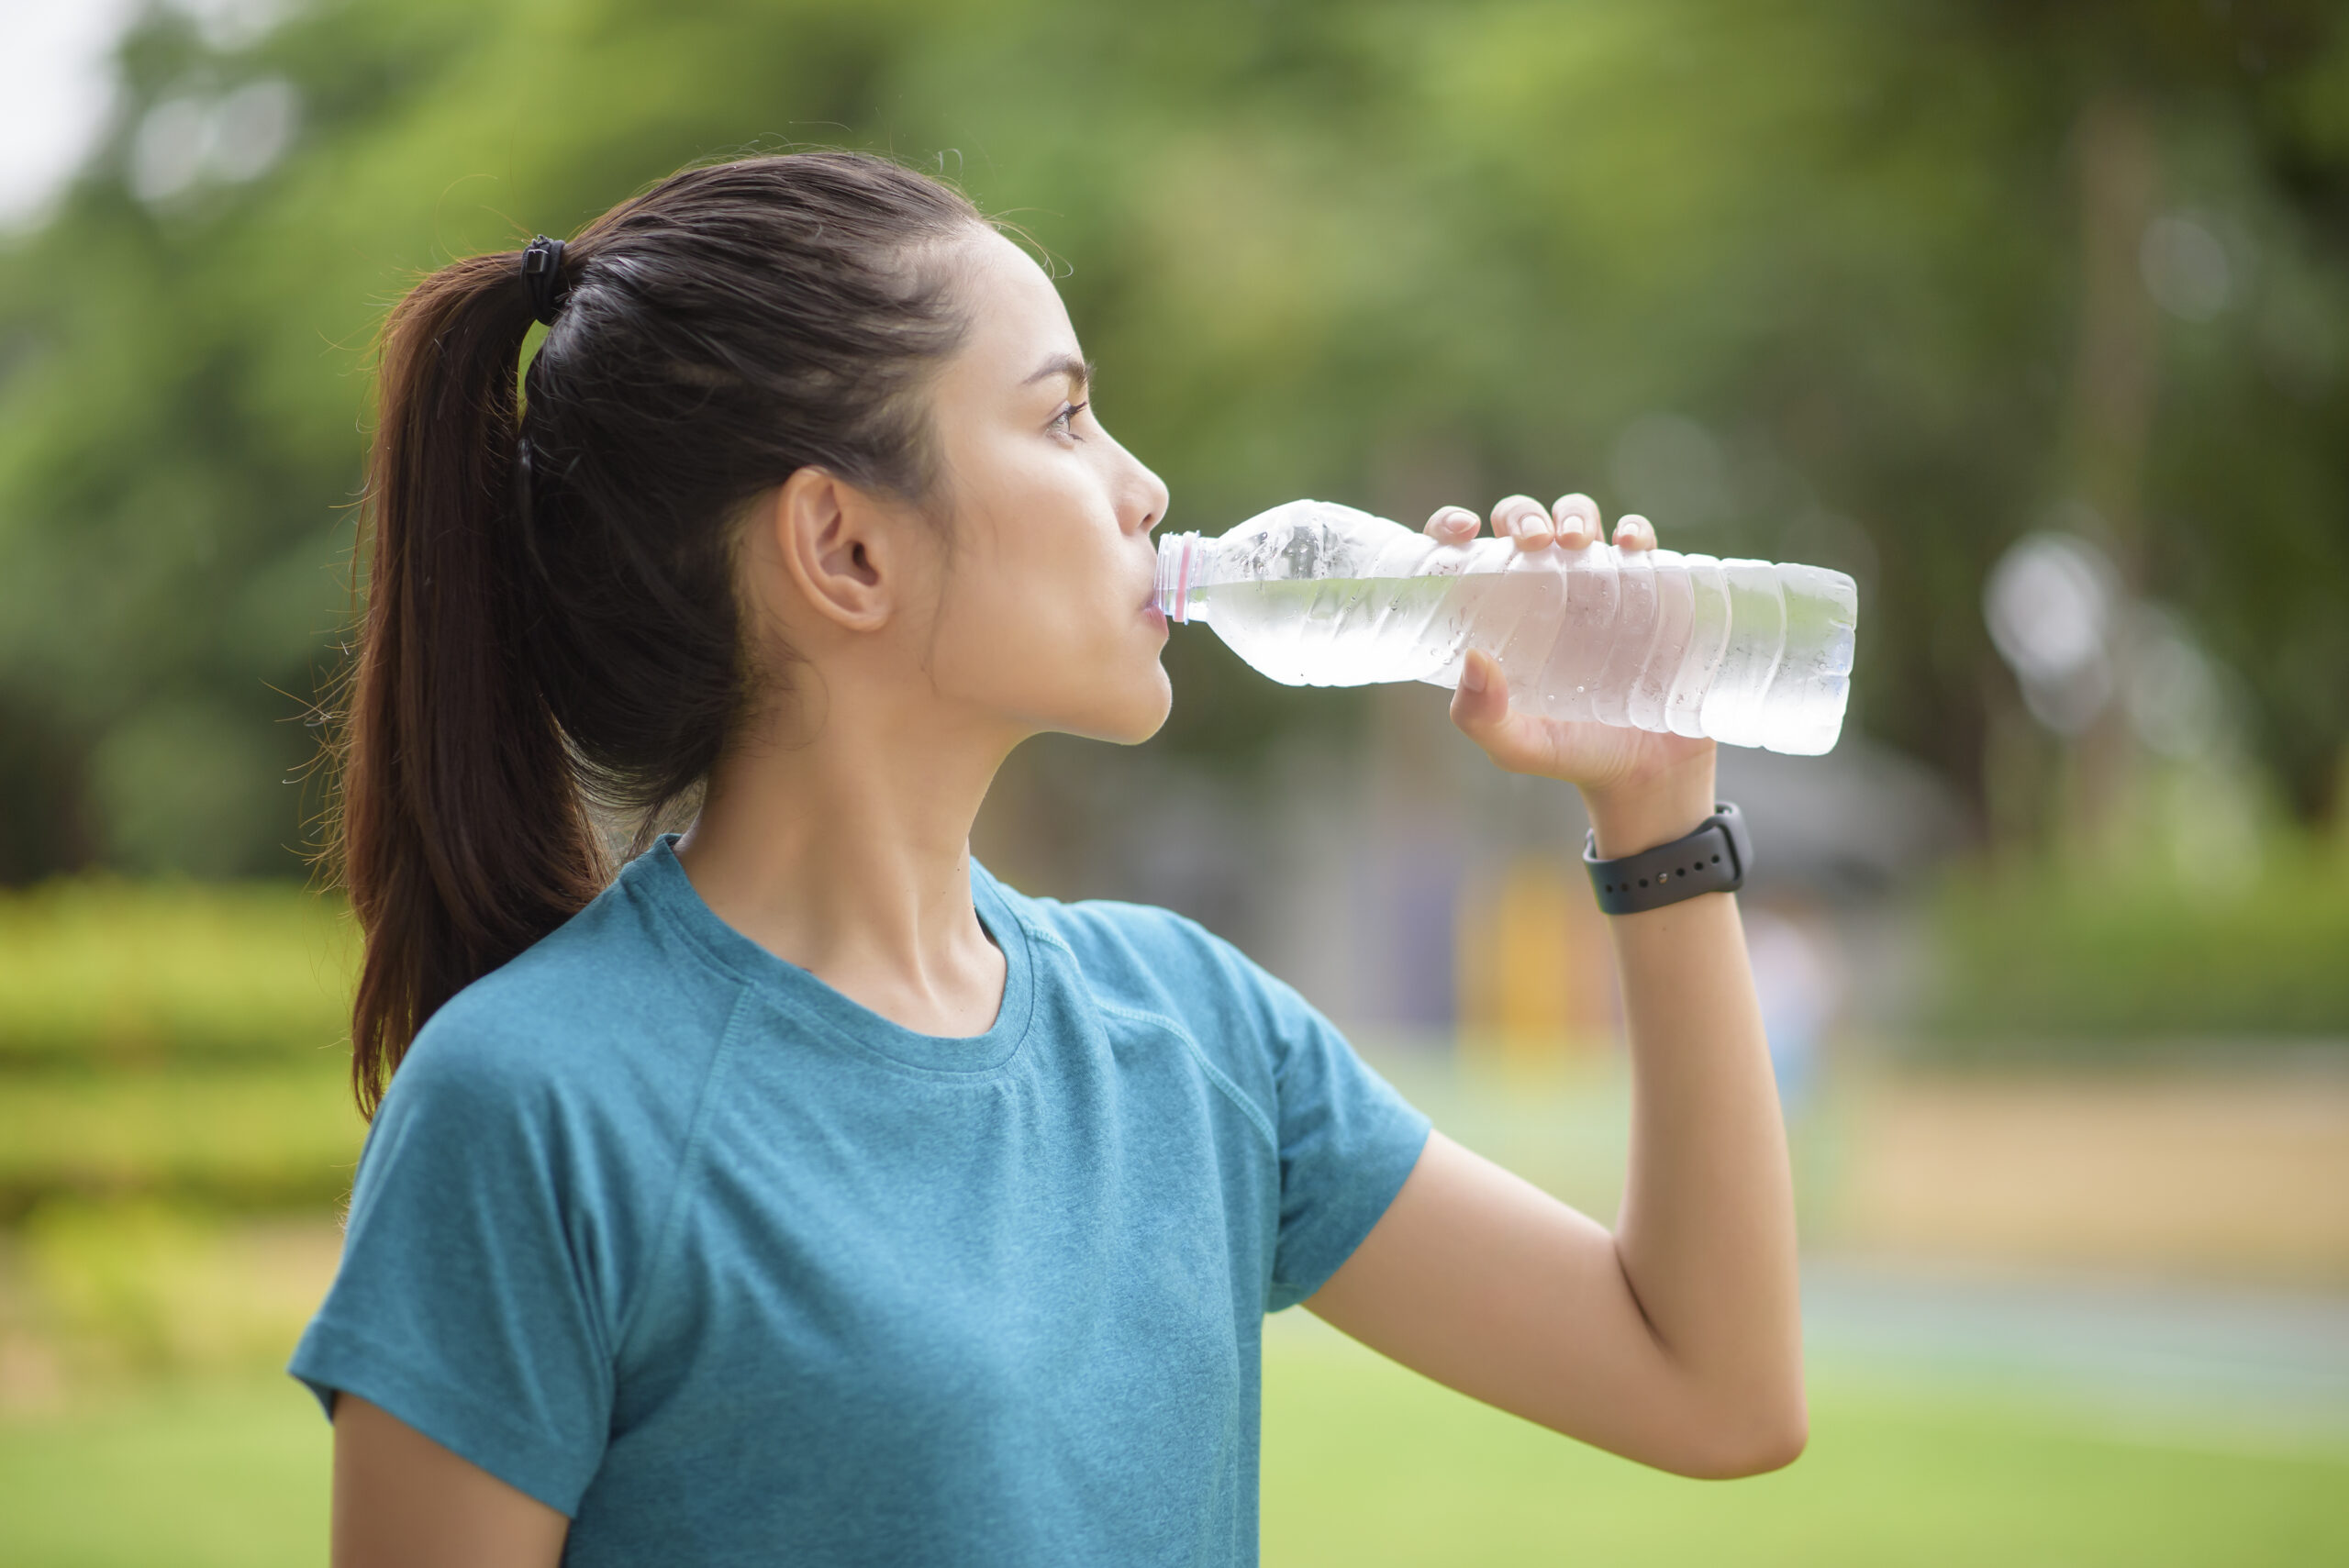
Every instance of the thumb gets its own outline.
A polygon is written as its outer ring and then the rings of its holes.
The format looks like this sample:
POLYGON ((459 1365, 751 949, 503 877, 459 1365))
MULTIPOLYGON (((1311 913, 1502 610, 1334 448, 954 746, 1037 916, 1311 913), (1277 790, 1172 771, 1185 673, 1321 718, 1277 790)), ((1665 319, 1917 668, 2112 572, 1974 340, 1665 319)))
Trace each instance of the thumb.
POLYGON ((1544 772, 1552 758, 1536 719, 1511 710, 1508 684, 1496 660, 1488 653, 1472 650, 1467 655, 1451 706, 1451 716, 1456 727, 1481 748, 1496 764, 1509 772, 1536 773, 1544 772))
POLYGON ((1462 732, 1489 750, 1506 729, 1509 713, 1508 690, 1496 660, 1487 652, 1472 649, 1466 653, 1462 673, 1450 706, 1450 717, 1462 732))

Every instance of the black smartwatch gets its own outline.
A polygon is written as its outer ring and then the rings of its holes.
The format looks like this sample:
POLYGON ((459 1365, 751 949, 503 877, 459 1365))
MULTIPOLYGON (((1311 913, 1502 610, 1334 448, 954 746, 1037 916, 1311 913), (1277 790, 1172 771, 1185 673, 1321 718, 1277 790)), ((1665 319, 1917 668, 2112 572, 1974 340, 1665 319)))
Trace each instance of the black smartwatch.
POLYGON ((1634 855, 1604 862, 1596 856, 1595 833, 1586 835, 1584 861, 1591 878, 1599 909, 1609 915, 1633 914, 1709 893, 1736 891, 1742 884, 1751 859, 1750 842, 1742 816, 1734 805, 1718 802, 1714 813, 1687 836, 1634 855))

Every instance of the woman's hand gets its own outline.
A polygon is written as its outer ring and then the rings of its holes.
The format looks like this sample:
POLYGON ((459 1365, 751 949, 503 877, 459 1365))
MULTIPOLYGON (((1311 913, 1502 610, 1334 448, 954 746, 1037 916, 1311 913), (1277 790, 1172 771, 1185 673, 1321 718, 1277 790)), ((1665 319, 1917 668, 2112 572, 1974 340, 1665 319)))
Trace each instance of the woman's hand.
MULTIPOLYGON (((1684 836, 1713 811, 1714 741, 1589 721, 1560 720, 1513 711, 1497 662, 1486 652, 1471 650, 1450 709, 1454 723, 1502 768, 1575 783, 1583 795, 1603 856, 1614 859, 1684 836)), ((1512 495, 1497 504, 1490 516, 1495 537, 1513 538, 1520 550, 1583 548, 1606 538, 1598 508, 1589 496, 1575 493, 1545 508, 1528 495, 1512 495)), ((1430 517, 1424 532, 1448 544, 1464 544, 1477 536, 1482 523, 1466 508, 1447 506, 1430 517)), ((1625 551, 1655 548, 1655 530, 1644 517, 1628 514, 1617 523, 1613 542, 1625 551)))

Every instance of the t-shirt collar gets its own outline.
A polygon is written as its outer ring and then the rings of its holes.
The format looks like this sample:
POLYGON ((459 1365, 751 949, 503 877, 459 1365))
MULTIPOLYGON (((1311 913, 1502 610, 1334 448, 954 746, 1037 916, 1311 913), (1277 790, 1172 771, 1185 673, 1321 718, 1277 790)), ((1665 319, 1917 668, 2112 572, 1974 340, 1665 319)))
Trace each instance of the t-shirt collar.
POLYGON ((1034 1010, 1034 964, 1028 931, 999 884, 974 859, 971 864, 972 895, 983 929, 1006 958, 1005 988, 997 1016, 986 1032, 967 1038, 928 1035, 906 1029, 846 996, 807 971, 774 954, 726 923, 703 900, 674 852, 674 833, 663 835, 621 872, 621 888, 685 936, 695 948, 763 999, 855 1051, 928 1073, 986 1073, 1009 1063, 1024 1044, 1034 1010))

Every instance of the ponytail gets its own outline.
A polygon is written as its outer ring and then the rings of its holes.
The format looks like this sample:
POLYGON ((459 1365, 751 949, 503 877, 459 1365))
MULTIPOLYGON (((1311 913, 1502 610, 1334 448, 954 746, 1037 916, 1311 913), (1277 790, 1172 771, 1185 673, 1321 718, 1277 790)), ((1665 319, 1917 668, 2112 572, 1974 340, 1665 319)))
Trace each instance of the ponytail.
POLYGON ((985 221, 962 195, 924 175, 868 155, 818 151, 686 170, 604 216, 569 245, 464 259, 429 275, 391 313, 382 342, 378 417, 365 487, 366 602, 332 744, 338 785, 333 848, 366 944, 353 1009, 352 1090, 371 1118, 417 1032, 451 996, 551 931, 596 895, 611 872, 588 802, 651 821, 702 783, 752 690, 785 692, 774 670, 746 671, 733 579, 735 522, 750 500, 811 462, 861 484, 918 499, 931 473, 920 391, 967 328, 952 299, 952 242, 985 221), (517 396, 518 359, 534 318, 551 324, 517 396))
POLYGON ((367 944, 353 1011, 352 1090, 370 1116, 417 1028, 457 990, 511 958, 583 906, 603 883, 606 868, 557 725, 529 671, 529 575, 517 513, 518 359, 534 314, 515 252, 463 260, 429 276, 392 312, 383 341, 379 417, 365 494, 371 538, 365 609, 345 738, 340 828, 343 873, 367 944))

